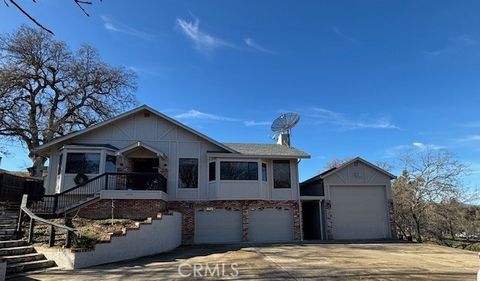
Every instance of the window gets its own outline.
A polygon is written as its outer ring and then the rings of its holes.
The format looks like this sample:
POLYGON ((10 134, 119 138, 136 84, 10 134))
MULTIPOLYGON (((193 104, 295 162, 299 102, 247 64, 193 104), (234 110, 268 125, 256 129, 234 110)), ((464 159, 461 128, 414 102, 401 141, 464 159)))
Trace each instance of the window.
POLYGON ((221 162, 220 168, 221 180, 258 180, 258 162, 228 162, 224 161, 226 162, 221 162))
POLYGON ((105 172, 116 172, 116 156, 112 155, 106 155, 105 172))
POLYGON ((179 161, 179 188, 197 188, 198 186, 198 159, 194 158, 180 158, 179 161))
POLYGON ((215 181, 216 177, 216 170, 215 172, 216 168, 216 162, 210 162, 209 165, 209 181, 215 181))
POLYGON ((262 181, 267 181, 267 167, 266 163, 262 163, 262 181))
POLYGON ((273 172, 274 188, 289 188, 291 187, 290 166, 290 161, 286 160, 274 160, 273 163, 273 172))
POLYGON ((100 153, 67 153, 66 170, 65 172, 69 174, 83 173, 86 174, 98 174, 100 165, 100 153))
POLYGON ((63 161, 63 152, 62 152, 59 157, 59 162, 58 166, 57 175, 60 175, 61 174, 61 170, 63 161))

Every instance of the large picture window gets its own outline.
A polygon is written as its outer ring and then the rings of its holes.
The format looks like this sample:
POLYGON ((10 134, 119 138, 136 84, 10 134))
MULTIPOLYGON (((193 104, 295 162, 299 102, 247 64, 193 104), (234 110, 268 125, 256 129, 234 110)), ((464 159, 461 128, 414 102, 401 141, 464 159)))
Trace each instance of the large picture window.
POLYGON ((221 180, 258 180, 258 162, 242 162, 226 161, 222 161, 220 165, 220 171, 221 177, 220 175, 221 180))
POLYGON ((274 188, 290 188, 291 186, 290 165, 290 161, 286 160, 274 160, 273 163, 273 172, 274 188))
POLYGON ((86 174, 98 174, 100 165, 100 153, 67 153, 66 168, 66 173, 69 174, 83 173, 86 174))
POLYGON ((180 158, 179 161, 179 188, 197 188, 198 186, 198 159, 196 158, 180 158))

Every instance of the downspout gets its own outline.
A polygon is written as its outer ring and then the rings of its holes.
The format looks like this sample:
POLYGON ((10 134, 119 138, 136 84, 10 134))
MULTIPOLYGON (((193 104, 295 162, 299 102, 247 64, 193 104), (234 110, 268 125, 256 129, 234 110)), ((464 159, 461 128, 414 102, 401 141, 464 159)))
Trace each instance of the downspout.
POLYGON ((300 186, 299 171, 298 167, 301 161, 301 159, 298 159, 296 168, 297 178, 297 194, 299 210, 299 218, 300 236, 300 241, 302 242, 304 241, 303 236, 303 217, 302 206, 300 196, 300 186))

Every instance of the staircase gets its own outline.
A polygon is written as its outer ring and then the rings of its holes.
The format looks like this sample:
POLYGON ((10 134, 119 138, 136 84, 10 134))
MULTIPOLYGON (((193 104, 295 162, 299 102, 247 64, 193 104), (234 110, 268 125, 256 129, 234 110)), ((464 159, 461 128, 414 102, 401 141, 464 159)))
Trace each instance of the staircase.
POLYGON ((33 246, 27 244, 26 240, 11 240, 9 241, 0 241, 0 260, 7 263, 7 276, 13 273, 21 273, 36 270, 48 268, 56 266, 55 261, 47 260, 44 255, 36 252, 33 246))
POLYGON ((20 207, 18 203, 2 203, 0 206, 0 241, 13 239, 14 237, 17 222, 19 213, 20 207))
POLYGON ((43 254, 37 253, 33 246, 28 244, 26 240, 15 240, 15 231, 20 208, 19 205, 11 204, 2 204, 0 208, 0 262, 7 262, 7 277, 13 277, 12 274, 20 274, 25 272, 29 272, 37 270, 41 270, 56 266, 55 262, 46 259, 43 254))

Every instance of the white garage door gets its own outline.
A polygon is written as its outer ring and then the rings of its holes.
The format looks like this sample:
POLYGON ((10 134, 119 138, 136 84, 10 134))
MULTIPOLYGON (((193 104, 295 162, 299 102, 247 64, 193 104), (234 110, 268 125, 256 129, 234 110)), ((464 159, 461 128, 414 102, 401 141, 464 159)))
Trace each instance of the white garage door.
POLYGON ((195 221, 195 243, 223 243, 238 242, 242 241, 242 214, 240 209, 230 208, 203 208, 196 210, 195 221))
POLYGON ((289 241, 293 240, 293 214, 291 209, 287 208, 249 208, 249 241, 259 242, 270 241, 289 241))
POLYGON ((330 189, 332 214, 333 218, 333 235, 334 239, 368 239, 389 238, 389 231, 387 221, 387 213, 386 190, 384 186, 332 186, 330 189))

